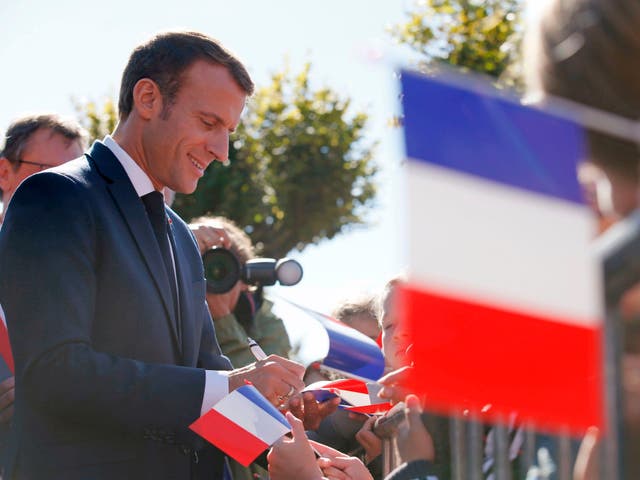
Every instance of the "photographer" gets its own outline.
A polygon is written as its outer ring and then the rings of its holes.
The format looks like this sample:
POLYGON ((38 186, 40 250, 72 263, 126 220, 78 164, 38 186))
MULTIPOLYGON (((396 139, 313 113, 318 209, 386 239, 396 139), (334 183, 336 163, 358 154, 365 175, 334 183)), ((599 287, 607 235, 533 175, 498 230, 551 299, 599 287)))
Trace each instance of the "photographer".
MULTIPOLYGON (((273 304, 263 297, 261 288, 253 289, 239 279, 231 290, 225 293, 213 293, 207 292, 206 299, 211 314, 215 323, 217 338, 223 352, 232 362, 234 366, 240 367, 253 363, 255 359, 247 345, 247 336, 255 339, 267 355, 272 354, 287 357, 291 348, 288 335, 281 319, 270 312, 273 304)), ((221 246, 228 247, 242 265, 255 256, 254 248, 248 235, 232 221, 224 217, 200 217, 191 223, 190 228, 196 237, 202 255, 212 247, 221 246)))

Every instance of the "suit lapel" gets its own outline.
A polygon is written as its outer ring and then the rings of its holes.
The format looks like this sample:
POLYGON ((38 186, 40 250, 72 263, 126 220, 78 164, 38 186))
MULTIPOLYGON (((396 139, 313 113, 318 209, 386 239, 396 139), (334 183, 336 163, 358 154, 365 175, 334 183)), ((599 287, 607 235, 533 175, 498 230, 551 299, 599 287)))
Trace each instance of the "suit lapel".
POLYGON ((166 313, 175 346, 180 353, 182 349, 177 332, 177 321, 170 296, 165 294, 170 291, 169 279, 166 273, 158 244, 143 205, 121 164, 109 149, 100 142, 95 142, 87 155, 93 160, 100 173, 107 179, 107 187, 130 231, 140 254, 144 260, 153 280, 166 313))

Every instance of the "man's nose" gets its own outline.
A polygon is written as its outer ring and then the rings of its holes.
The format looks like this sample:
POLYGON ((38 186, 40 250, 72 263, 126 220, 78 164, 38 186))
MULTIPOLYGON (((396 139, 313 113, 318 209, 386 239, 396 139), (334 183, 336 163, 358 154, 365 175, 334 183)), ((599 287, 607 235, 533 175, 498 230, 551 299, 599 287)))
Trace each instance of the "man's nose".
POLYGON ((207 146, 207 150, 213 159, 221 162, 225 162, 228 160, 229 144, 229 133, 225 131, 226 132, 216 132, 212 133, 208 139, 207 146))

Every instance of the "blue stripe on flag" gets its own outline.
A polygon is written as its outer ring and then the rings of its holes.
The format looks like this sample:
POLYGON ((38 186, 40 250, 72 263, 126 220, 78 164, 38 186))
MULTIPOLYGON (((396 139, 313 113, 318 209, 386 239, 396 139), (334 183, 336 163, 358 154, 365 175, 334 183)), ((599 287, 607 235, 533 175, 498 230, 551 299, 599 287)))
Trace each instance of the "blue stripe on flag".
POLYGON ((483 92, 475 91, 403 70, 401 80, 402 84, 406 151, 409 158, 430 163, 530 191, 581 204, 585 203, 577 179, 575 167, 584 157, 584 132, 577 124, 538 110, 483 92))
POLYGON ((245 385, 235 390, 244 396, 257 406, 273 417, 273 418, 281 423, 288 429, 290 429, 290 425, 282 413, 275 408, 253 385, 245 385))

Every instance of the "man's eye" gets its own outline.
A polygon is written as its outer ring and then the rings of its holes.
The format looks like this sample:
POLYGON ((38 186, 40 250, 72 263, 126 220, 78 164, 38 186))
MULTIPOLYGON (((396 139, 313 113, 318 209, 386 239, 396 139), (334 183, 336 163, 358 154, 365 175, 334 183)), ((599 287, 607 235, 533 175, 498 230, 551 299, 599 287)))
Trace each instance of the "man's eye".
POLYGON ((207 127, 210 128, 214 126, 214 123, 211 122, 204 119, 201 119, 202 123, 207 127))

